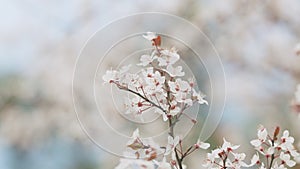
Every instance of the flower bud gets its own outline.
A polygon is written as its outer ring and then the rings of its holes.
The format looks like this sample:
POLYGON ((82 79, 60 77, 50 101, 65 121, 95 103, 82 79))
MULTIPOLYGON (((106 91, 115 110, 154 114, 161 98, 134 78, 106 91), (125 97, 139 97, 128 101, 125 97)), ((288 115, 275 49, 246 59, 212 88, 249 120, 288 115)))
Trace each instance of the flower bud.
POLYGON ((136 140, 131 144, 126 146, 129 147, 134 150, 142 149, 144 146, 142 143, 136 140))
POLYGON ((157 157, 157 153, 155 151, 151 153, 149 158, 146 160, 150 161, 156 158, 157 157))
POLYGON ((277 137, 280 131, 280 127, 278 126, 277 126, 274 132, 274 134, 273 139, 276 140, 277 140, 277 137))

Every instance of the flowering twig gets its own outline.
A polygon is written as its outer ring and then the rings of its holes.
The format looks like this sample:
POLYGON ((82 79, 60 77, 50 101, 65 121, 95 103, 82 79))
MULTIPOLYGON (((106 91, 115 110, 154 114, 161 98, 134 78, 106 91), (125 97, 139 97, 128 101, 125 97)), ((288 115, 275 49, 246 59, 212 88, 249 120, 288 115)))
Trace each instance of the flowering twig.
MULTIPOLYGON (((135 97, 127 100, 126 106, 128 109, 125 114, 133 114, 136 116, 142 117, 143 113, 151 108, 155 108, 154 111, 162 115, 164 121, 168 121, 169 133, 167 146, 157 146, 157 147, 146 144, 137 135, 137 131, 133 136, 133 140, 128 145, 132 154, 140 159, 142 153, 147 157, 151 151, 152 155, 146 159, 156 160, 156 150, 163 148, 165 157, 171 153, 172 155, 170 163, 173 168, 184 169, 183 161, 185 158, 199 148, 208 148, 207 144, 199 141, 195 145, 191 146, 184 152, 182 146, 182 142, 173 130, 183 114, 195 124, 196 120, 187 115, 184 111, 196 103, 203 104, 207 104, 207 102, 202 94, 194 89, 194 82, 181 79, 185 75, 182 66, 174 66, 180 58, 180 56, 175 48, 165 49, 161 47, 161 37, 151 32, 149 32, 143 37, 151 41, 154 48, 150 55, 143 55, 139 58, 141 62, 138 65, 143 67, 140 74, 133 74, 129 73, 129 66, 125 66, 118 70, 108 70, 103 77, 103 80, 108 83, 114 84, 121 90, 125 91, 134 95, 135 97), (177 148, 179 142, 180 148, 177 148)), ((168 166, 165 162, 166 158, 161 163, 157 162, 156 164, 168 166)))

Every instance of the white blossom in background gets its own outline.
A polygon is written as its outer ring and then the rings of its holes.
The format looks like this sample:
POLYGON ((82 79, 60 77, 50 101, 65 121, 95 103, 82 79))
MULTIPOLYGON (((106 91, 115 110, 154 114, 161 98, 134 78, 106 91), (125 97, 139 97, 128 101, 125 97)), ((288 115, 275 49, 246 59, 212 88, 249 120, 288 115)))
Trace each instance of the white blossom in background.
POLYGON ((300 56, 300 43, 299 43, 296 45, 294 50, 296 55, 299 56, 300 56))
POLYGON ((298 84, 294 95, 294 99, 292 101, 292 111, 296 113, 296 115, 297 113, 300 119, 300 84, 298 84))
POLYGON ((295 101, 300 104, 300 84, 298 84, 297 87, 297 89, 295 93, 295 101))

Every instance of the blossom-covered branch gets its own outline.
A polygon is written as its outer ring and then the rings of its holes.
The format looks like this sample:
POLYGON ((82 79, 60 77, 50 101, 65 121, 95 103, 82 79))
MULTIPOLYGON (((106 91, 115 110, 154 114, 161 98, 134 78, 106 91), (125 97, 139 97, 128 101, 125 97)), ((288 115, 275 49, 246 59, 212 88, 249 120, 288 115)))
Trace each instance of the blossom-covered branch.
POLYGON ((280 128, 278 126, 271 135, 269 134, 268 133, 267 129, 262 126, 260 126, 257 133, 258 138, 251 141, 251 143, 260 155, 265 158, 265 161, 259 160, 261 161, 257 161, 257 164, 260 165, 260 168, 264 168, 268 169, 275 168, 279 168, 292 167, 296 165, 296 162, 291 158, 296 158, 300 155, 295 148, 293 144, 294 143, 294 139, 293 137, 289 135, 289 131, 288 130, 284 130, 282 135, 283 136, 279 137, 280 128))
POLYGON ((156 160, 158 152, 163 150, 163 159, 161 163, 166 160, 166 156, 172 154, 171 161, 168 163, 173 167, 181 169, 185 168, 182 163, 185 157, 186 157, 199 148, 208 148, 209 144, 198 141, 195 145, 190 146, 186 151, 182 149, 182 141, 175 133, 174 128, 180 118, 184 115, 189 118, 194 124, 196 120, 186 115, 184 111, 196 103, 201 104, 209 104, 204 98, 205 96, 194 88, 196 85, 193 79, 194 78, 184 79, 185 73, 182 66, 177 65, 180 57, 175 47, 169 49, 161 47, 161 37, 151 32, 149 32, 142 36, 152 43, 153 49, 150 54, 145 54, 140 57, 140 61, 137 65, 141 67, 140 73, 130 73, 130 66, 125 66, 118 70, 107 70, 105 75, 103 76, 103 80, 107 83, 113 84, 122 90, 132 94, 130 97, 125 99, 125 105, 127 109, 124 114, 132 114, 142 120, 144 112, 152 110, 152 112, 162 115, 163 121, 168 121, 169 131, 168 142, 166 146, 151 146, 151 144, 145 144, 141 138, 137 137, 137 131, 135 132, 133 142, 127 145, 134 153, 130 152, 137 158, 140 158, 142 153, 147 160, 156 160), (152 155, 150 157, 146 156, 150 154, 152 155))
POLYGON ((193 88, 195 84, 194 80, 190 79, 187 81, 180 78, 185 75, 182 66, 175 66, 176 62, 180 59, 180 57, 175 48, 168 49, 164 49, 159 46, 161 43, 160 36, 150 32, 143 36, 152 42, 154 48, 150 55, 145 54, 140 57, 141 62, 137 65, 141 66, 141 73, 129 73, 130 65, 122 67, 120 70, 108 70, 103 77, 103 81, 114 84, 119 88, 135 95, 133 98, 126 99, 127 114, 131 113, 137 116, 141 116, 144 111, 154 107, 157 108, 153 111, 160 114, 163 116, 163 120, 166 121, 170 118, 178 115, 179 116, 183 113, 185 109, 192 106, 196 102, 203 104, 208 104, 206 100, 204 100, 204 95, 197 91, 193 88))
POLYGON ((271 135, 268 133, 267 129, 262 126, 260 126, 257 132, 257 138, 249 142, 253 145, 257 153, 253 155, 250 164, 244 162, 246 155, 245 153, 239 153, 235 152, 239 147, 239 145, 233 145, 225 140, 222 147, 216 149, 207 154, 207 158, 204 163, 203 166, 210 169, 214 168, 225 169, 238 169, 242 167, 251 167, 256 166, 261 169, 284 169, 288 167, 292 167, 296 165, 295 158, 299 158, 300 155, 295 148, 293 144, 295 139, 289 135, 289 130, 284 130, 284 131, 281 137, 279 136, 280 132, 280 128, 278 126, 271 135))

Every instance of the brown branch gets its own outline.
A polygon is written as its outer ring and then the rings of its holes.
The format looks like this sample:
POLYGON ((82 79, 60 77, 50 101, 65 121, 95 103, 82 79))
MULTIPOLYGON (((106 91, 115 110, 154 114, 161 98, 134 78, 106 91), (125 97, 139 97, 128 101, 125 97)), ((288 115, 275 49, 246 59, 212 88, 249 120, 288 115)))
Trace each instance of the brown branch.
POLYGON ((121 90, 127 91, 138 96, 143 99, 147 102, 156 107, 165 113, 167 113, 166 110, 165 110, 160 106, 155 103, 147 98, 148 97, 144 96, 137 92, 130 89, 119 84, 115 82, 112 82, 117 85, 117 87, 121 90))

